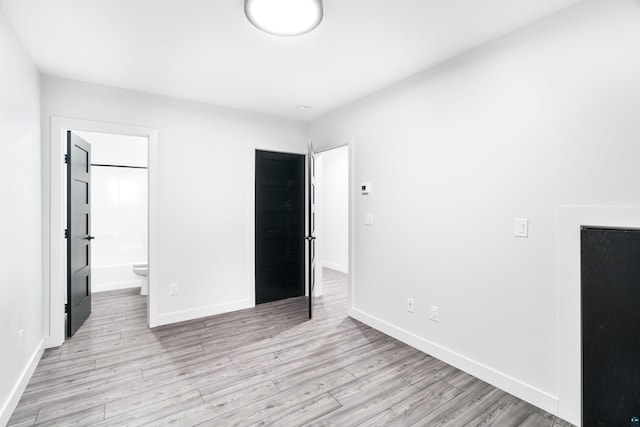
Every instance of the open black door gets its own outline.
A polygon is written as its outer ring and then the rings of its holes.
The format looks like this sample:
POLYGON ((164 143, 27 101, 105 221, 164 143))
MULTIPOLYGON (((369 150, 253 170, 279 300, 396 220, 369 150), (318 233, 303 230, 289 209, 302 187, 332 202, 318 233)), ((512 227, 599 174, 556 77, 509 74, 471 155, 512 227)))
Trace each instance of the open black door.
POLYGON ((67 242, 67 336, 72 337, 91 313, 91 276, 90 255, 91 247, 90 243, 93 238, 90 234, 90 167, 91 163, 90 144, 70 131, 67 131, 67 228, 66 232, 67 242))
POLYGON ((304 183, 304 155, 273 152, 256 150, 255 202, 255 278, 256 304, 290 298, 303 296, 305 289, 305 270, 304 237, 305 226, 304 201, 305 188, 304 183))
POLYGON ((309 294, 308 298, 309 304, 309 319, 312 319, 313 313, 314 296, 315 288, 315 216, 315 154, 312 142, 308 142, 308 166, 307 171, 308 193, 308 234, 305 238, 309 244, 308 251, 308 281, 309 285, 308 290, 309 294))

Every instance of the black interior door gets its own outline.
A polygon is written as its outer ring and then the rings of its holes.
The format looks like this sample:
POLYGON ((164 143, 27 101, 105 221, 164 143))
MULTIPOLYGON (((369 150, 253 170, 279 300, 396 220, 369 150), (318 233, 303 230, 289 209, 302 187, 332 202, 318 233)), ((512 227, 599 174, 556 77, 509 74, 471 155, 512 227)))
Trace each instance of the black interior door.
POLYGON ((304 277, 305 268, 304 261, 304 221, 305 217, 304 204, 304 155, 271 152, 257 150, 256 154, 255 203, 256 292, 256 304, 304 295, 305 286, 304 277))
POLYGON ((583 399, 582 404, 583 426, 632 426, 631 419, 640 415, 640 232, 631 230, 584 228, 581 232, 581 290, 582 322, 582 379, 583 399))
POLYGON ((308 142, 308 163, 307 172, 308 194, 308 234, 305 239, 308 241, 308 271, 309 295, 308 300, 309 304, 308 311, 308 316, 311 320, 313 316, 315 285, 315 253, 316 249, 315 224, 315 154, 312 142, 308 142))
POLYGON ((67 131, 67 279, 67 335, 72 337, 91 313, 91 271, 90 258, 91 242, 93 238, 90 234, 90 179, 91 150, 90 144, 70 131, 67 131))

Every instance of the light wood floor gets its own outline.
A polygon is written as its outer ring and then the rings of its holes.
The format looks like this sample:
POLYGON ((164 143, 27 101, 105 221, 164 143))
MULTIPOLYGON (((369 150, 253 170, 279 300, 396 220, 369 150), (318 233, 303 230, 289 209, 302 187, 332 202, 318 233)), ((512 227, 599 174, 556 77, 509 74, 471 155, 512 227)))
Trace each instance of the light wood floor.
POLYGON ((150 330, 146 328, 146 299, 130 291, 116 291, 94 295, 93 313, 77 334, 60 348, 47 350, 10 421, 9 426, 46 425, 135 426, 140 425, 213 426, 246 425, 296 426, 300 425, 379 426, 523 426, 548 427, 570 425, 465 373, 347 317, 346 275, 325 268, 325 296, 317 300, 316 317, 308 322, 306 300, 302 298, 263 304, 255 308, 150 330))

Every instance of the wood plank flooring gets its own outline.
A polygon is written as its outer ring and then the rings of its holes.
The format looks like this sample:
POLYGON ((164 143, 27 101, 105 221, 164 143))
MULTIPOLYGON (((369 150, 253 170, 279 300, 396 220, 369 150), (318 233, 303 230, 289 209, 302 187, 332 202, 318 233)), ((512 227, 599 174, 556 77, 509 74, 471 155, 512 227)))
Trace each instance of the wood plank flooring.
POLYGON ((314 320, 308 322, 306 299, 298 298, 259 305, 255 308, 149 330, 146 326, 146 299, 130 290, 94 294, 92 314, 76 335, 59 348, 47 350, 9 422, 9 426, 146 426, 195 426, 267 425, 284 426, 480 426, 563 427, 569 424, 434 358, 347 317, 347 284, 345 275, 325 268, 324 275, 324 296, 317 299, 314 320))

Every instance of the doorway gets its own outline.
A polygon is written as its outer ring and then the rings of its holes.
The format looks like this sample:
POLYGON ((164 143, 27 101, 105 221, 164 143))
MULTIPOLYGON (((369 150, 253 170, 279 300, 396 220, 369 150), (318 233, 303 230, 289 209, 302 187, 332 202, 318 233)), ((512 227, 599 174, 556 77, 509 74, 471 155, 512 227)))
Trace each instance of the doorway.
POLYGON ((66 149, 66 136, 68 130, 96 132, 142 137, 148 140, 148 198, 147 202, 148 216, 148 279, 149 291, 145 316, 147 326, 154 327, 158 325, 158 312, 156 274, 158 253, 157 240, 158 227, 157 223, 158 141, 158 133, 156 129, 120 124, 116 124, 52 116, 50 132, 50 152, 44 152, 48 154, 49 174, 49 227, 47 248, 49 252, 44 261, 45 276, 49 279, 45 291, 44 298, 47 302, 45 306, 45 330, 48 336, 45 345, 48 348, 61 346, 65 341, 66 337, 65 325, 66 317, 64 310, 67 292, 66 243, 64 232, 66 225, 66 181, 64 157, 66 149))
MULTIPOLYGON (((101 305, 124 295, 137 295, 139 311, 146 312, 148 289, 148 138, 110 133, 73 130, 68 132, 68 137, 83 143, 91 161, 88 167, 88 188, 77 195, 73 185, 68 185, 67 204, 68 219, 79 217, 70 213, 79 206, 83 207, 82 223, 75 220, 68 221, 68 239, 67 266, 68 272, 67 311, 67 336, 72 336, 89 316, 93 297, 97 297, 101 305), (79 277, 76 271, 79 264, 86 273, 79 277), (77 300, 80 296, 85 307, 81 310, 77 300), (81 242, 83 251, 72 250, 81 242), (78 198, 82 199, 82 205, 78 204, 78 198)), ((72 153, 67 153, 67 169, 73 171, 79 162, 72 153)), ((69 178, 69 183, 78 181, 69 178)))
POLYGON ((330 309, 336 307, 328 307, 332 298, 327 300, 323 297, 327 292, 325 285, 331 285, 330 294, 335 295, 343 293, 348 293, 350 254, 349 244, 350 228, 349 219, 350 211, 349 207, 350 199, 350 169, 349 146, 345 145, 318 152, 315 158, 315 179, 316 195, 315 202, 317 247, 315 277, 316 287, 314 295, 317 299, 319 309, 330 309))
POLYGON ((255 150, 255 299, 257 304, 307 295, 310 307, 309 318, 314 306, 314 298, 318 298, 319 308, 324 311, 324 271, 329 282, 343 284, 344 289, 332 289, 332 294, 343 292, 349 296, 350 232, 349 145, 314 153, 311 146, 307 159, 309 163, 305 169, 305 155, 255 150), (305 199, 309 204, 306 213, 309 228, 305 231, 305 199), (306 284, 305 276, 309 274, 306 284))

